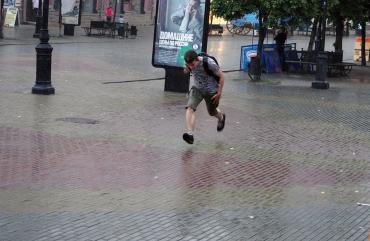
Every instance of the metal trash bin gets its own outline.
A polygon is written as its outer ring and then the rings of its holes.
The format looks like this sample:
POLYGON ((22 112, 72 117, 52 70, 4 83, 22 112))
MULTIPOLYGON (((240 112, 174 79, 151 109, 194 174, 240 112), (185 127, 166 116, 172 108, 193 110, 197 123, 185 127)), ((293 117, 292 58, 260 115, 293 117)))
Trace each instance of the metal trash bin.
POLYGON ((261 67, 258 63, 258 59, 257 56, 251 56, 250 58, 250 62, 248 68, 248 74, 249 76, 252 81, 256 80, 256 76, 260 76, 261 72, 261 67))

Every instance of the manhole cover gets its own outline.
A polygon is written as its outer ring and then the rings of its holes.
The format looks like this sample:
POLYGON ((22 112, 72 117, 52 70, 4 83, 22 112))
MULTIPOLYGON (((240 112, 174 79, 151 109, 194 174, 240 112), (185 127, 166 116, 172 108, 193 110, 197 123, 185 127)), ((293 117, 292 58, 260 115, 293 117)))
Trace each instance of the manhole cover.
POLYGON ((57 118, 56 121, 62 121, 75 123, 80 124, 97 124, 100 122, 97 120, 85 118, 69 117, 65 117, 67 118, 57 118))

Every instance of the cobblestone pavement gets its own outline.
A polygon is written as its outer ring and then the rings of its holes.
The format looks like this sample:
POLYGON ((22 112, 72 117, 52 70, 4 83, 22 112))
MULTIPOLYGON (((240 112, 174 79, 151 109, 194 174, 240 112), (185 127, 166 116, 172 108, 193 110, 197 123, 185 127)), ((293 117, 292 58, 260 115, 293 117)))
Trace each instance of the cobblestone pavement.
MULTIPOLYGON (((122 81, 161 77, 164 71, 150 67, 151 40, 144 37, 121 41, 78 43, 54 45, 52 79, 57 94, 50 96, 30 95, 35 75, 35 49, 27 45, 0 45, 0 241, 65 240, 112 240, 136 241, 179 240, 188 241, 223 240, 227 241, 272 240, 368 240, 370 224, 370 99, 369 68, 356 68, 348 78, 330 79, 331 89, 323 91, 310 89, 312 76, 279 75, 269 76, 261 83, 250 83, 243 72, 228 73, 221 105, 227 115, 226 127, 222 133, 217 133, 215 120, 207 115, 204 104, 198 110, 194 146, 183 142, 185 94, 163 92, 164 80, 110 84, 103 84, 110 81, 122 81)), ((226 69, 232 69, 239 62, 232 57, 243 43, 226 37, 222 39, 211 39, 209 45, 210 51, 220 58, 226 69)))

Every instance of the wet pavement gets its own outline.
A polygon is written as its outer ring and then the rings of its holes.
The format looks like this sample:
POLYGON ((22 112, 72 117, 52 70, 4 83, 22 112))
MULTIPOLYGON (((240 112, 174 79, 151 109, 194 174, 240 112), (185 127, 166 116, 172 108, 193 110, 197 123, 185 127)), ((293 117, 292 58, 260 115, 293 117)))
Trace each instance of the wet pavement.
MULTIPOLYGON (((17 33, 6 30, 9 37, 0 43, 0 241, 63 240, 114 240, 141 241, 172 240, 196 241, 211 240, 240 241, 259 240, 369 240, 370 222, 370 177, 370 99, 369 68, 356 67, 347 77, 329 79, 331 86, 330 90, 316 90, 309 88, 315 76, 290 74, 265 75, 262 83, 251 83, 244 72, 227 72, 221 107, 227 113, 227 123, 223 132, 217 133, 215 120, 208 116, 204 104, 198 108, 194 146, 183 142, 185 94, 164 92, 164 70, 151 67, 152 26, 140 27, 137 39, 92 38, 81 35, 74 37, 52 37, 52 81, 57 93, 51 96, 38 96, 30 93, 35 81, 35 39, 29 38, 19 39, 17 33), (160 78, 156 80, 106 84, 106 82, 121 82, 160 78)), ((210 37, 209 52, 219 58, 224 70, 233 70, 239 67, 240 46, 251 43, 251 37, 210 37)), ((307 37, 295 36, 290 38, 303 48, 307 37)), ((352 54, 348 47, 344 55, 348 60, 352 54)), ((29 26, 23 27, 27 31, 32 32, 29 26)))

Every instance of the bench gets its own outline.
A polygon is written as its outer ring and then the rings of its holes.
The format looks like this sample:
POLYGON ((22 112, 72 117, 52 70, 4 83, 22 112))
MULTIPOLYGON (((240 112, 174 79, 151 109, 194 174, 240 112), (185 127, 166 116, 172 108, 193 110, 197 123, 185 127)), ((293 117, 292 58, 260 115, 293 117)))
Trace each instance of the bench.
POLYGON ((291 50, 284 53, 286 54, 286 58, 285 63, 287 67, 287 71, 289 72, 293 69, 297 72, 313 73, 316 69, 316 56, 315 52, 311 52, 302 50, 300 51, 295 50, 291 50))
POLYGON ((108 31, 108 36, 115 37, 116 26, 115 23, 102 21, 90 21, 90 26, 88 27, 82 27, 84 30, 87 36, 93 36, 91 35, 100 36, 105 36, 108 31), (95 29, 96 33, 94 33, 94 31, 95 29))
MULTIPOLYGON (((288 58, 285 62, 287 66, 287 71, 290 72, 294 68, 295 71, 302 72, 311 73, 315 73, 317 68, 316 53, 313 51, 303 51, 305 50, 299 51, 292 50, 286 54, 288 58)), ((356 64, 354 63, 343 62, 342 59, 343 54, 336 52, 327 52, 328 59, 327 64, 328 71, 327 69, 327 74, 329 77, 338 76, 343 76, 348 75, 356 64)))
POLYGON ((219 24, 210 24, 209 27, 209 34, 212 35, 214 31, 215 33, 216 31, 216 35, 220 35, 219 36, 223 34, 223 30, 224 31, 222 26, 219 24))
POLYGON ((136 37, 137 35, 137 27, 133 25, 129 26, 128 23, 104 22, 106 21, 91 21, 89 27, 82 27, 84 30, 87 36, 104 36, 115 37, 117 32, 119 36, 127 38, 129 33, 131 37, 136 37), (93 32, 96 31, 95 33, 93 32))
POLYGON ((336 75, 344 76, 348 75, 351 71, 353 66, 357 66, 357 64, 353 63, 343 62, 339 62, 341 63, 328 63, 328 76, 338 76, 336 75))
POLYGON ((98 32, 95 35, 101 36, 105 34, 105 30, 104 21, 90 21, 90 26, 88 27, 82 27, 84 30, 87 36, 91 36, 93 34, 93 30, 95 30, 98 32))

